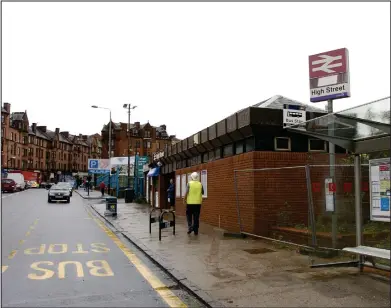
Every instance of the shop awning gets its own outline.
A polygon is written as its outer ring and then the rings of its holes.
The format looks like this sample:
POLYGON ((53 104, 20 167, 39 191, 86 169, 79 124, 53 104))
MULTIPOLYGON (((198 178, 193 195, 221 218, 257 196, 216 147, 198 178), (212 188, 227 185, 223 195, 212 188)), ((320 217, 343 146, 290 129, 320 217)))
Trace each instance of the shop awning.
POLYGON ((157 167, 152 169, 148 172, 147 176, 149 177, 158 176, 160 173, 160 167, 157 167))

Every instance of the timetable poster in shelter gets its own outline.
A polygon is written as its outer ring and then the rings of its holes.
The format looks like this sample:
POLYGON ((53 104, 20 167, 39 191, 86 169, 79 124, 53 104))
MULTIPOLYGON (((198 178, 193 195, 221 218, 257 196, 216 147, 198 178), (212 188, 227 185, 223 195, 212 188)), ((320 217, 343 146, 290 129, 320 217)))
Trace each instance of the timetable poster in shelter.
POLYGON ((390 222, 390 201, 391 197, 390 190, 390 158, 385 159, 378 159, 369 161, 370 170, 371 194, 370 198, 371 202, 371 220, 376 221, 385 221, 390 222))

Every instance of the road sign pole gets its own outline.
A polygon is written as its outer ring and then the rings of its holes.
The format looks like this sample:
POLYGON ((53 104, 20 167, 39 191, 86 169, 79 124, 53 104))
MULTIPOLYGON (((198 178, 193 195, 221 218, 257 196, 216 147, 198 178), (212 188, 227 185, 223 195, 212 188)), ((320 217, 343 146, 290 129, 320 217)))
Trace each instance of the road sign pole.
MULTIPOLYGON (((331 214, 332 216, 332 244, 333 248, 336 248, 337 244, 337 220, 336 205, 336 201, 334 197, 334 199, 333 210, 331 214)), ((329 142, 329 154, 330 176, 333 180, 335 183, 335 146, 333 143, 329 142)), ((334 135, 334 123, 335 122, 331 121, 329 123, 328 132, 331 137, 334 135)), ((329 100, 328 101, 328 114, 332 114, 333 112, 333 100, 331 99, 329 100)), ((334 195, 335 197, 335 192, 334 195)))

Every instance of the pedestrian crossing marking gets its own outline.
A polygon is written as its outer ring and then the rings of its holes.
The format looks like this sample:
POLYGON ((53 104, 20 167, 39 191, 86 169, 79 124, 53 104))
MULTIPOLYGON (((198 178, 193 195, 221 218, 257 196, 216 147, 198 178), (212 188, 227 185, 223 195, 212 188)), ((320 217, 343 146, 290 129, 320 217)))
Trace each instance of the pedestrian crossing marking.
POLYGON ((140 273, 149 283, 152 287, 170 307, 179 307, 184 308, 188 306, 178 298, 158 277, 156 277, 148 267, 144 265, 140 259, 124 244, 121 241, 113 232, 98 219, 94 218, 94 220, 101 228, 113 241, 117 246, 125 255, 128 259, 136 268, 140 273))

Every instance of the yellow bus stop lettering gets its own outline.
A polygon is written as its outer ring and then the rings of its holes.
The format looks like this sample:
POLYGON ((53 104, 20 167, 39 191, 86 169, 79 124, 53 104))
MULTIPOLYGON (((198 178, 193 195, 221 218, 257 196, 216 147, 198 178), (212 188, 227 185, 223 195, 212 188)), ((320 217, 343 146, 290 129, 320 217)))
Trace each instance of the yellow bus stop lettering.
POLYGON ((88 251, 84 251, 83 248, 82 244, 77 244, 77 251, 72 251, 73 254, 84 254, 88 253, 88 251))
POLYGON ((51 254, 62 254, 67 252, 67 244, 50 244, 48 249, 48 253, 51 254), (55 251, 57 250, 56 247, 60 247, 60 249, 59 251, 55 251))
POLYGON ((48 279, 53 277, 54 273, 54 271, 47 269, 39 267, 42 264, 46 264, 51 266, 55 264, 54 263, 49 261, 42 261, 38 262, 32 263, 30 267, 35 270, 42 272, 44 273, 40 275, 33 273, 28 274, 28 278, 34 280, 43 280, 48 279))
POLYGON ((58 275, 59 279, 64 279, 66 275, 65 274, 65 269, 66 265, 70 264, 74 264, 76 268, 77 276, 78 277, 84 277, 84 273, 82 264, 80 262, 76 261, 67 261, 63 262, 60 262, 58 268, 58 275))
POLYGON ((40 254, 40 255, 44 254, 46 246, 45 244, 41 244, 39 248, 29 248, 24 250, 24 253, 27 255, 33 255, 40 254))
POLYGON ((92 243, 91 246, 91 251, 96 252, 103 252, 101 253, 105 252, 109 252, 110 250, 107 246, 106 248, 104 243, 92 243))
POLYGON ((110 276, 114 276, 114 274, 110 267, 110 266, 107 261, 103 260, 94 260, 86 262, 87 267, 90 268, 90 271, 89 271, 91 275, 101 277, 110 276))

